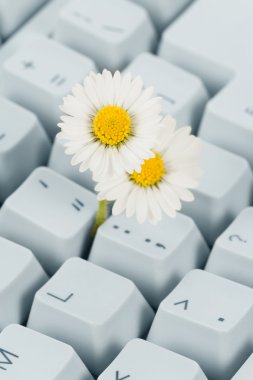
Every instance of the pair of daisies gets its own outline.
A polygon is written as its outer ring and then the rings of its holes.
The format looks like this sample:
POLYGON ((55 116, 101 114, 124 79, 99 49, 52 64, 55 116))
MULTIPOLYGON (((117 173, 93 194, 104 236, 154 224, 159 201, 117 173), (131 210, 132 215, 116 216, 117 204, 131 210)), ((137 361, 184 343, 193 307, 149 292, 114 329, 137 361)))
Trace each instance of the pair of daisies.
POLYGON ((170 115, 162 119, 161 112, 161 98, 153 97, 153 88, 144 88, 141 77, 132 78, 130 74, 121 75, 118 71, 113 75, 105 69, 102 74, 91 73, 84 81, 83 85, 79 84, 75 85, 70 96, 65 97, 61 109, 64 113, 59 124, 61 131, 58 135, 65 140, 66 154, 73 155, 71 161, 72 165, 80 165, 80 172, 90 169, 97 184, 95 188, 99 200, 114 201, 112 212, 114 216, 125 212, 127 217, 135 216, 140 224, 147 220, 154 224, 160 220, 163 212, 171 217, 175 216, 177 211, 181 209, 181 201, 193 201, 193 195, 189 190, 198 186, 197 178, 201 174, 198 165, 201 145, 199 139, 191 135, 191 128, 187 127, 176 129, 176 122, 170 115))

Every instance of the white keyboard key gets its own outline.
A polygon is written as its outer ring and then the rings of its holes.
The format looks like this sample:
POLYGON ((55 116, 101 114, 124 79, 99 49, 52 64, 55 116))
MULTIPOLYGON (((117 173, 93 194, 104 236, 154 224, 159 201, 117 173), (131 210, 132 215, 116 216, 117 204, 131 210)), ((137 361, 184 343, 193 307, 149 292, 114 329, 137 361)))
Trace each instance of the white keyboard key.
POLYGON ((158 95, 163 98, 163 113, 173 115, 177 120, 179 125, 191 125, 195 133, 206 103, 208 99, 208 94, 203 84, 199 78, 173 65, 158 57, 148 53, 142 53, 125 69, 135 75, 140 75, 147 86, 153 86, 158 95))
POLYGON ((152 380, 156 379, 163 380, 173 379, 180 380, 208 380, 196 362, 170 351, 140 339, 135 339, 128 343, 117 357, 107 369, 99 376, 98 380, 110 380, 114 379, 118 380, 129 379, 129 380, 134 379, 152 380))
POLYGON ((2 203, 27 177, 37 166, 43 165, 47 162, 50 149, 49 139, 41 126, 36 116, 29 111, 20 107, 4 98, 0 98, 0 172, 0 202, 2 203))
POLYGON ((195 270, 188 273, 181 282, 160 305, 147 339, 154 343, 195 360, 200 366, 210 380, 229 380, 243 363, 253 350, 253 330, 252 326, 253 310, 253 290, 244 286, 204 271, 195 270))
POLYGON ((125 66, 138 54, 144 51, 148 51, 153 50, 156 37, 154 28, 147 13, 144 9, 133 3, 123 0, 109 0, 105 1, 97 0, 74 0, 66 5, 60 14, 56 27, 55 38, 74 49, 90 57, 96 62, 100 69, 106 68, 113 71, 117 69, 121 69, 125 66))
POLYGON ((252 378, 253 372, 253 354, 252 354, 240 369, 232 379, 233 380, 248 380, 252 378))
POLYGON ((52 149, 48 165, 50 168, 66 177, 71 180, 93 192, 96 185, 92 178, 92 173, 88 170, 81 174, 77 166, 72 166, 70 162, 70 157, 64 153, 64 141, 56 136, 52 149))
POLYGON ((193 191, 195 195, 195 201, 191 203, 184 203, 182 211, 193 218, 209 244, 212 245, 216 239, 232 221, 242 209, 250 205, 252 199, 253 189, 253 176, 247 161, 239 156, 226 151, 213 145, 207 143, 203 143, 203 149, 201 165, 203 174, 200 180, 200 185, 197 189, 193 191))
POLYGON ((239 215, 220 237, 216 241, 206 267, 206 270, 221 276, 251 287, 253 288, 253 279, 252 275, 253 269, 253 239, 252 235, 253 217, 253 207, 244 209, 239 215))
POLYGON ((253 4, 252 0, 244 0, 242 5, 241 1, 222 0, 198 0, 164 32, 160 49, 160 55, 164 58, 180 66, 189 71, 194 73, 203 79, 211 93, 217 92, 221 87, 237 73, 252 73, 253 59, 252 39, 253 29, 252 17, 253 11, 253 4))
POLYGON ((6 38, 11 34, 26 21, 29 17, 43 5, 47 0, 17 0, 19 1, 11 0, 0 0, 0 36, 6 38))
POLYGON ((85 362, 93 374, 98 375, 107 367, 129 340, 144 335, 147 331, 155 314, 144 298, 132 282, 125 278, 108 271, 79 258, 72 258, 66 262, 47 284, 38 291, 35 297, 28 323, 29 327, 70 344, 85 362))
POLYGON ((89 59, 52 40, 36 37, 28 44, 26 44, 12 56, 5 61, 3 68, 4 72, 3 79, 4 92, 6 96, 37 114, 48 133, 52 138, 58 132, 57 125, 60 119, 61 112, 59 107, 62 102, 62 98, 69 92, 74 84, 81 82, 90 71, 95 69, 93 62, 89 59))
POLYGON ((41 167, 35 170, 16 192, 11 195, 5 202, 0 212, 0 235, 27 247, 31 249, 48 273, 51 274, 57 270, 65 260, 73 256, 80 256, 86 253, 87 247, 89 246, 92 235, 91 233, 97 208, 97 201, 95 195, 90 192, 49 169, 41 167))
POLYGON ((209 102, 206 108, 199 132, 199 136, 212 143, 242 156, 247 159, 253 168, 253 151, 252 147, 253 135, 253 77, 251 78, 239 78, 233 81, 209 102))
POLYGON ((9 325, 0 335, 0 372, 1 380, 12 380, 16 379, 37 380, 93 380, 93 378, 74 350, 70 346, 26 328, 19 325, 9 325))
POLYGON ((194 222, 188 217, 178 213, 175 219, 165 217, 158 225, 154 226, 148 223, 141 225, 133 218, 129 219, 124 216, 111 217, 99 228, 89 256, 89 261, 119 274, 132 280, 140 290, 149 303, 156 309, 159 304, 179 282, 188 271, 197 268, 202 268, 205 263, 208 256, 209 250, 194 222))
POLYGON ((47 281, 47 276, 38 262, 33 255, 31 251, 23 247, 1 237, 0 238, 0 321, 0 331, 9 324, 14 323, 22 323, 26 322, 28 316, 35 292, 47 281))
POLYGON ((132 0, 134 1, 147 9, 157 29, 160 31, 167 26, 177 17, 179 13, 183 11, 186 6, 190 4, 193 0, 178 0, 176 1, 172 0, 132 0))

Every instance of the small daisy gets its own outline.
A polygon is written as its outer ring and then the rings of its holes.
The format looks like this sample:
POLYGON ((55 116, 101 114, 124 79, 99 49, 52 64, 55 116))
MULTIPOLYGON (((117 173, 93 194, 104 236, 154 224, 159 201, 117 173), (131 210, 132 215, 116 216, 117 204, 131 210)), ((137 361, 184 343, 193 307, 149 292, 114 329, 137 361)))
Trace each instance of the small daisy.
POLYGON ((132 78, 131 74, 121 75, 118 71, 112 76, 111 72, 104 70, 102 74, 91 73, 84 81, 83 85, 79 84, 75 85, 71 94, 64 98, 61 108, 65 115, 61 117, 62 122, 58 124, 61 129, 60 137, 66 140, 65 145, 66 149, 65 153, 73 156, 71 161, 72 165, 80 165, 80 172, 90 169, 93 173, 94 178, 109 177, 113 175, 119 175, 125 172, 130 173, 141 171, 141 166, 144 160, 154 156, 152 149, 154 145, 160 121, 161 101, 159 97, 153 97, 153 88, 143 89, 143 83, 140 77, 132 78))
POLYGON ((125 211, 127 217, 136 216, 139 223, 144 223, 147 219, 150 223, 154 224, 161 220, 163 212, 173 218, 181 208, 181 201, 189 202, 194 200, 193 194, 189 190, 198 186, 197 178, 200 176, 199 162, 201 147, 200 139, 191 135, 191 128, 187 127, 176 129, 176 121, 168 115, 163 121, 159 141, 154 148, 154 157, 145 160, 139 173, 135 171, 131 174, 125 172, 124 174, 112 180, 104 180, 98 183, 96 189, 99 193, 97 198, 115 202, 113 208, 113 215, 117 215, 125 211))

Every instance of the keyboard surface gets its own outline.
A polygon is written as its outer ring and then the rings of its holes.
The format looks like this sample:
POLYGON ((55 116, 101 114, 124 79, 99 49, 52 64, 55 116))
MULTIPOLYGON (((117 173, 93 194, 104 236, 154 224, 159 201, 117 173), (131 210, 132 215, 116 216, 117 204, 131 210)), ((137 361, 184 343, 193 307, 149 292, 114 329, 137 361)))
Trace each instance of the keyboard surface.
POLYGON ((249 380, 253 378, 253 76, 253 43, 253 0, 232 1, 227 0, 0 0, 0 380, 166 380, 249 380), (141 225, 133 218, 111 215, 95 234, 93 229, 98 205, 91 172, 80 173, 64 152, 63 141, 56 136, 61 114, 59 107, 64 97, 92 71, 98 72, 105 68, 125 72, 142 77, 145 87, 153 86, 156 95, 162 97, 162 115, 170 114, 177 119, 178 126, 192 125, 192 132, 203 140, 200 187, 193 191, 196 201, 185 204, 175 219, 165 218, 156 226, 146 223, 141 225))

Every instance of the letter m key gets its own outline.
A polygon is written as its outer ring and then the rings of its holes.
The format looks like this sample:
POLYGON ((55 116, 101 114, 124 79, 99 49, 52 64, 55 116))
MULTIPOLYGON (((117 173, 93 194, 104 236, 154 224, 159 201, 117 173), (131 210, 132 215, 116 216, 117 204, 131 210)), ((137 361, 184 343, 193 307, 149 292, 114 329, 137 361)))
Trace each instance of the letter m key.
POLYGON ((11 365, 14 363, 12 362, 13 358, 19 358, 18 356, 13 353, 10 352, 4 349, 0 348, 0 369, 2 370, 6 370, 8 369, 3 366, 10 365, 11 365))

